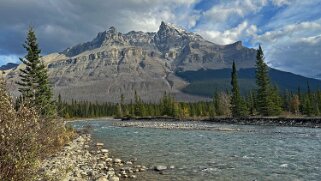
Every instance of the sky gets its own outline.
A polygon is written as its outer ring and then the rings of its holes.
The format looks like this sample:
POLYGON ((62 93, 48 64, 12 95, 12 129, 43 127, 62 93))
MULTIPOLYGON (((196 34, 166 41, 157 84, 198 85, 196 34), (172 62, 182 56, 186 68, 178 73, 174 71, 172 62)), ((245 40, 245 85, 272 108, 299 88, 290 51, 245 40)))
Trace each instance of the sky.
POLYGON ((223 45, 232 43, 241 40, 246 47, 257 48, 261 44, 265 54, 265 60, 270 67, 312 77, 321 73, 321 0, 0 0, 0 65, 10 62, 18 62, 26 53, 22 46, 25 40, 26 32, 29 26, 34 26, 43 55, 55 52, 60 52, 67 48, 76 44, 92 40, 96 35, 112 26, 116 27, 118 31, 125 33, 132 30, 148 32, 156 32, 160 25, 161 21, 172 23, 184 28, 189 31, 197 33, 212 42, 223 45))

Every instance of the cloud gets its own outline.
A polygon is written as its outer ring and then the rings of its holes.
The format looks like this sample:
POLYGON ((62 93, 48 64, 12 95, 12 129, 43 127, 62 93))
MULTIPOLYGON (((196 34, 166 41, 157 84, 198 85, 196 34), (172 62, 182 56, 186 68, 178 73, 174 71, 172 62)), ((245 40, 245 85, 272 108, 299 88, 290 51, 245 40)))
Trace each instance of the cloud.
POLYGON ((132 30, 145 31, 156 31, 162 20, 178 24, 185 27, 191 27, 195 26, 198 16, 198 12, 193 10, 193 6, 198 0, 131 0, 124 1, 114 0, 89 0, 81 0, 77 1, 71 0, 66 0, 62 1, 58 0, 11 0, 1 2, 0 12, 0 44, 1 54, 22 54, 26 51, 21 46, 24 41, 26 32, 30 24, 34 25, 39 42, 44 54, 52 52, 61 51, 70 46, 90 40, 95 37, 97 33, 103 31, 111 26, 116 26, 120 32, 127 32, 132 30))
POLYGON ((320 69, 321 65, 321 42, 319 36, 318 40, 312 43, 309 41, 300 41, 294 42, 287 46, 282 47, 273 49, 273 53, 270 58, 274 60, 270 62, 271 66, 284 70, 292 72, 295 70, 294 72, 308 76, 312 77, 316 75, 321 73, 320 69))
POLYGON ((256 40, 272 44, 272 43, 279 42, 286 40, 290 41, 294 41, 300 38, 304 38, 306 36, 316 33, 320 33, 321 31, 321 20, 317 20, 319 21, 309 22, 303 22, 296 24, 292 24, 286 25, 279 29, 271 31, 268 31, 256 37, 256 40))
POLYGON ((272 0, 272 3, 277 6, 280 6, 289 5, 292 3, 288 0, 272 0))
POLYGON ((243 22, 238 25, 238 26, 231 29, 226 30, 222 32, 218 31, 212 31, 208 30, 204 31, 200 30, 197 30, 198 33, 207 39, 210 40, 215 43, 224 45, 226 44, 230 44, 242 39, 243 38, 250 37, 256 34, 257 28, 255 25, 248 25, 250 24, 246 21, 243 22))
POLYGON ((18 63, 19 61, 19 56, 15 55, 0 55, 0 66, 3 65, 7 64, 8 63, 18 63))
POLYGON ((321 27, 320 20, 310 22, 303 22, 296 24, 292 24, 286 25, 279 29, 273 31, 269 31, 262 34, 254 36, 253 43, 262 43, 265 51, 267 61, 270 66, 284 70, 297 73, 308 76, 313 76, 320 73, 321 63, 320 59, 321 55, 320 53, 321 47, 321 27))
POLYGON ((224 1, 221 4, 214 6, 209 10, 204 13, 205 17, 209 18, 210 19, 214 19, 217 21, 222 22, 226 21, 230 18, 243 18, 252 13, 254 13, 258 12, 261 8, 267 4, 267 0, 237 0, 235 1, 224 1))

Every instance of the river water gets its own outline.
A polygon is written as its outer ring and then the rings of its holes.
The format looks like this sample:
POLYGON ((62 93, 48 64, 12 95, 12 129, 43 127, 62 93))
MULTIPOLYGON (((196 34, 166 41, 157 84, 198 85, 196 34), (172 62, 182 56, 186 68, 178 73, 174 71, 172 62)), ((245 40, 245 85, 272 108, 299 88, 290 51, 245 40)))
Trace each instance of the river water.
MULTIPOLYGON (((138 163, 150 167, 157 165, 175 166, 175 168, 167 170, 160 174, 154 171, 149 171, 139 174, 137 180, 185 180, 250 180, 278 180, 282 181, 293 180, 321 180, 321 129, 290 127, 256 126, 234 125, 219 124, 197 123, 202 127, 206 126, 223 129, 212 129, 206 130, 190 129, 186 130, 176 129, 143 128, 114 126, 118 124, 110 119, 103 121, 79 121, 71 123, 75 128, 81 128, 87 125, 92 127, 92 136, 97 141, 105 143, 106 148, 110 150, 113 156, 126 160, 134 158, 138 158, 138 163)), ((195 124, 191 123, 185 122, 184 124, 195 124)))

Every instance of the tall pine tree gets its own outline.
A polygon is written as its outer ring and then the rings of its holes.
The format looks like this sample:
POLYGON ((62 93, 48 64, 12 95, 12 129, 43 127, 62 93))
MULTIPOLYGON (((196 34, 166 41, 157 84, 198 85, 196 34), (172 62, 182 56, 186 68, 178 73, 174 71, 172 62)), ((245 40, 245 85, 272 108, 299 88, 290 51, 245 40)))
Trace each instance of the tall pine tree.
POLYGON ((21 69, 19 75, 20 79, 17 83, 19 86, 19 91, 21 92, 23 101, 31 106, 35 107, 41 115, 46 116, 51 116, 56 114, 56 107, 54 102, 52 99, 52 91, 49 85, 47 70, 43 63, 40 59, 40 55, 41 51, 38 46, 37 39, 34 30, 30 27, 27 34, 27 38, 23 47, 27 50, 27 54, 24 58, 20 58, 20 61, 25 64, 25 68, 21 69))
POLYGON ((270 82, 268 74, 268 67, 264 61, 264 54, 262 49, 260 45, 258 51, 257 49, 257 53, 256 60, 257 58, 256 65, 256 81, 258 89, 257 90, 257 108, 260 115, 267 116, 275 115, 280 113, 279 97, 278 93, 270 84, 270 82), (278 101, 276 102, 273 101, 278 101))
POLYGON ((237 72, 235 62, 233 61, 231 77, 232 93, 231 102, 231 106, 232 116, 234 117, 238 117, 245 116, 247 113, 246 106, 244 101, 240 94, 240 92, 237 77, 237 72))

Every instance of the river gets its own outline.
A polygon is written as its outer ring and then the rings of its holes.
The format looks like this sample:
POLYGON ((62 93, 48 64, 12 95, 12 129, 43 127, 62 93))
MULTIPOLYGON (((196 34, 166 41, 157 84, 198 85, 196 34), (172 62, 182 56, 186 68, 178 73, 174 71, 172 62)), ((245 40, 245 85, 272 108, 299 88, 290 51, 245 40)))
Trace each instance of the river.
MULTIPOLYGON (((117 121, 110 120, 96 121, 78 121, 71 123, 74 127, 78 129, 88 125, 92 127, 91 133, 94 139, 105 144, 106 148, 110 150, 113 156, 126 160, 137 158, 138 163, 151 167, 155 165, 164 165, 169 166, 173 165, 176 168, 166 170, 161 174, 154 171, 148 171, 138 175, 138 180, 158 180, 162 181, 177 180, 197 180, 201 181, 206 180, 278 180, 282 181, 293 180, 321 180, 321 129, 292 127, 256 126, 236 125, 216 124, 184 122, 176 124, 192 124, 195 126, 215 128, 206 130, 200 129, 170 129, 148 128, 126 127, 117 126, 117 121)), ((148 122, 145 124, 152 124, 152 122, 148 122)))

